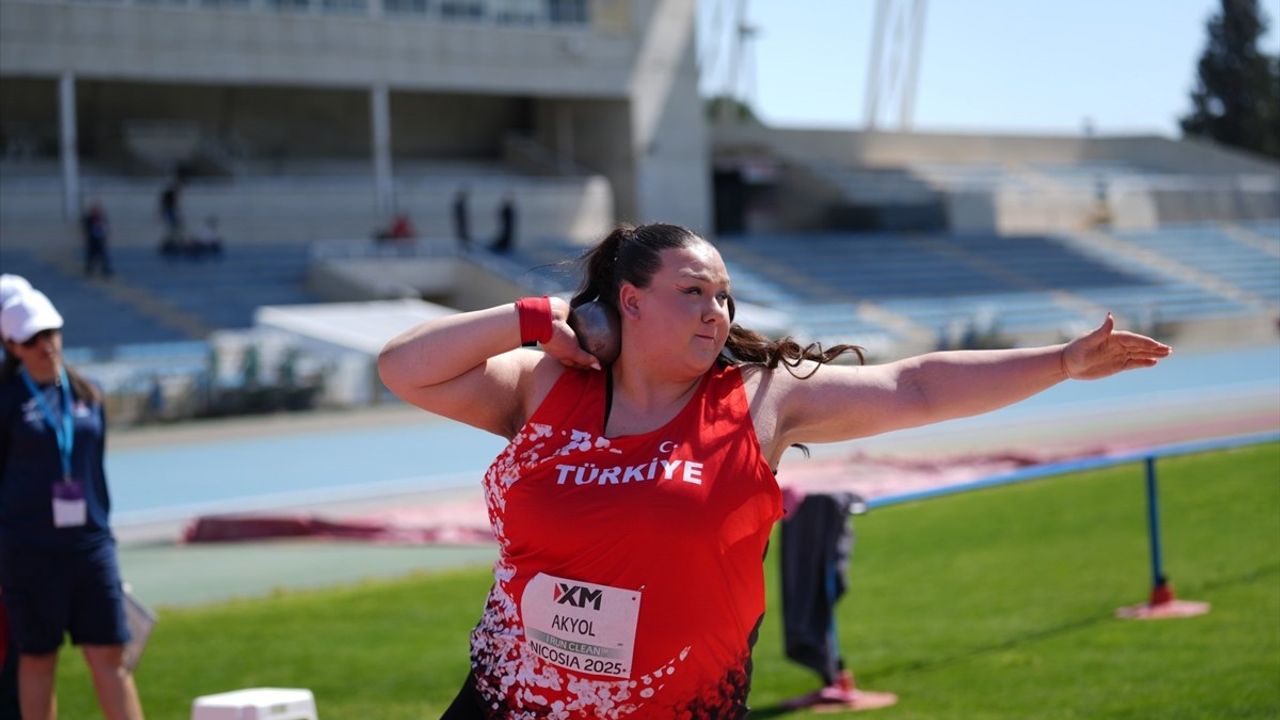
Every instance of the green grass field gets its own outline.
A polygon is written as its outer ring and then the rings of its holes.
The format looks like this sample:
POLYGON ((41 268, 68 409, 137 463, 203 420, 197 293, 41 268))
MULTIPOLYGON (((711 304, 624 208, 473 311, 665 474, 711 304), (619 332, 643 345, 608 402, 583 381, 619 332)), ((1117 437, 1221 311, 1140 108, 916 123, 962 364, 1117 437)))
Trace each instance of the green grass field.
MULTIPOLYGON (((852 591, 840 605, 839 636, 862 687, 899 693, 900 705, 871 714, 879 718, 963 718, 969 720, 1040 718, 1280 718, 1280 444, 1167 460, 1159 463, 1166 566, 1180 597, 1213 602, 1211 614, 1193 619, 1137 622, 1113 619, 1116 607, 1144 601, 1150 584, 1142 469, 1139 465, 1055 478, 880 510, 856 520, 857 546, 851 569, 852 591)), ((292 593, 204 608, 164 611, 137 678, 151 720, 186 719, 196 695, 254 686, 308 687, 314 692, 324 720, 378 720, 436 718, 459 688, 467 666, 467 633, 477 619, 490 579, 485 569, 324 591, 292 593)), ((782 716, 773 706, 781 699, 816 688, 817 678, 783 658, 778 612, 769 613, 757 647, 752 702, 756 717, 782 716)), ((61 718, 98 717, 83 662, 66 656, 59 671, 61 718)), ((776 556, 767 562, 771 607, 777 608, 776 556)))

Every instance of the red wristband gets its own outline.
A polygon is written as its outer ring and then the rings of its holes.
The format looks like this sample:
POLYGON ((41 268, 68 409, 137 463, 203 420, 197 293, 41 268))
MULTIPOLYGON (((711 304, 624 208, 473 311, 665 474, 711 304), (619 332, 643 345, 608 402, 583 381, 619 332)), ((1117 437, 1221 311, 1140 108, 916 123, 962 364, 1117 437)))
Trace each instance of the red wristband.
POLYGON ((540 297, 527 297, 519 299, 515 303, 519 318, 521 341, 522 345, 529 345, 548 342, 552 335, 552 315, 550 302, 548 296, 540 297))

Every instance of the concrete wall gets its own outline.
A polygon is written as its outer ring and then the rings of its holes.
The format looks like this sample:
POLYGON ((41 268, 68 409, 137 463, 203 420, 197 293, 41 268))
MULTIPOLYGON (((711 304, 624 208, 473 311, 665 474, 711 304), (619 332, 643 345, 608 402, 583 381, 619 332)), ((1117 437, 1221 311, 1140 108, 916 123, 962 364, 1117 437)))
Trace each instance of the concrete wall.
MULTIPOLYGON (((357 89, 286 88, 259 86, 200 86, 153 83, 82 80, 77 83, 77 121, 82 159, 110 161, 126 167, 137 158, 130 152, 130 132, 146 122, 152 126, 187 124, 203 141, 213 141, 236 156, 250 156, 263 159, 279 159, 295 156, 366 158, 370 156, 369 94, 357 89)), ((162 171, 166 168, 139 167, 143 171, 162 171)))
POLYGON ((464 311, 478 310, 509 302, 528 294, 529 290, 512 282, 497 274, 490 272, 473 262, 463 259, 458 263, 454 293, 450 297, 449 306, 464 311))
POLYGON ((648 18, 628 86, 628 99, 624 102, 577 97, 543 98, 536 101, 536 139, 545 146, 562 153, 586 169, 607 176, 614 190, 618 221, 637 224, 662 221, 682 224, 703 232, 711 232, 710 155, 701 99, 698 95, 693 22, 695 7, 693 0, 646 0, 635 3, 636 13, 648 18))
POLYGON ((1071 231, 1085 229, 1091 226, 1098 215, 1097 203, 1091 191, 1030 192, 1001 189, 995 192, 995 230, 1003 234, 1029 234, 1048 231, 1071 231))
MULTIPOLYGON (((945 193, 949 224, 954 230, 1017 233, 1078 230, 1102 223, 1118 228, 1151 228, 1159 223, 1280 217, 1280 163, 1201 141, 1180 141, 1150 136, 1098 138, 1050 136, 1015 136, 863 132, 831 130, 779 130, 744 124, 712 127, 713 141, 718 153, 731 154, 744 147, 769 147, 779 157, 803 163, 838 164, 854 167, 900 167, 953 164, 1006 165, 1019 181, 982 189, 953 188, 945 193), (1018 169, 1038 163, 1050 164, 1107 163, 1125 165, 1149 174, 1107 185, 1105 206, 1100 206, 1092 184, 1062 183, 1049 176, 1018 169)), ((802 217, 794 227, 808 227, 807 219, 802 217)))
POLYGON ((870 166, 896 166, 915 163, 1070 163, 1108 161, 1124 163, 1151 171, 1208 174, 1280 174, 1280 164, 1252 155, 1199 140, 1176 140, 1154 136, 1095 137, 869 132, 849 130, 774 129, 748 125, 712 126, 713 145, 729 147, 753 144, 772 147, 780 154, 792 158, 870 166))
POLYGON ((636 164, 636 222, 670 222, 708 233, 712 231, 710 155, 703 104, 698 92, 698 73, 695 57, 695 3, 691 0, 651 0, 653 10, 645 27, 631 82, 631 140, 636 164))
POLYGON ((428 257, 424 258, 383 258, 351 259, 314 263, 310 269, 309 289, 329 301, 342 302, 379 300, 409 297, 428 297, 461 311, 477 310, 512 301, 530 292, 529 288, 522 287, 476 264, 466 257, 428 257))
MULTIPOLYGON (((205 86, 85 80, 77 83, 77 115, 82 159, 120 161, 128 143, 124 136, 131 123, 169 121, 193 124, 203 140, 212 141, 232 157, 262 160, 297 158, 370 158, 369 91, 357 89, 249 86, 205 86)), ((391 151, 395 158, 499 158, 504 136, 513 132, 528 132, 531 124, 530 102, 523 97, 407 91, 390 93, 391 151)), ((47 92, 4 93, 28 114, 36 115, 38 103, 48 103, 48 110, 56 110, 47 92)))
POLYGON ((375 257, 314 260, 308 268, 307 289, 327 302, 356 302, 408 298, 447 297, 454 291, 458 260, 452 257, 429 257, 379 258, 375 257))
POLYGON ((534 136, 539 143, 566 157, 585 170, 607 177, 614 191, 616 218, 621 221, 630 221, 637 217, 635 162, 627 139, 631 134, 629 102, 622 100, 558 98, 536 100, 534 136))
POLYGON ((392 153, 398 159, 418 157, 437 158, 499 158, 503 140, 510 133, 531 134, 533 122, 531 99, 522 97, 404 92, 391 94, 392 153))
POLYGON ((1254 174, 1280 176, 1280 163, 1255 155, 1199 139, 1189 138, 1180 140, 1151 136, 1096 138, 1086 147, 1087 159, 1116 159, 1150 170, 1177 173, 1210 174, 1254 174))
MULTIPOLYGON (((774 220, 778 227, 801 230, 826 230, 831 208, 846 201, 837 185, 811 171, 806 165, 798 163, 786 163, 782 167, 779 177, 777 201, 774 211, 774 220)), ((748 233, 753 228, 747 226, 748 233)))
POLYGON ((395 89, 441 90, 508 95, 574 94, 618 97, 626 87, 634 53, 634 30, 610 19, 601 31, 575 26, 530 27, 358 15, 256 11, 237 8, 178 7, 127 3, 48 2, 41 0, 0 0, 0 68, 9 76, 55 77, 66 71, 81 77, 156 82, 341 87, 363 88, 381 82, 395 89))
MULTIPOLYGON (((528 27, 371 16, 142 4, 0 0, 0 98, 15 96, 34 127, 56 128, 54 80, 63 73, 74 75, 83 160, 154 174, 162 171, 162 152, 140 153, 143 126, 163 146, 167 135, 194 134, 203 144, 201 168, 236 176, 245 162, 274 175, 271 164, 295 158, 371 158, 370 88, 389 88, 391 163, 414 158, 498 158, 509 134, 529 134, 608 180, 609 191, 584 193, 587 220, 570 222, 574 239, 589 225, 595 231, 602 196, 619 219, 635 222, 671 221, 708 231, 711 212, 709 159, 694 54, 695 0, 593 0, 591 25, 528 27)), ((348 236, 379 221, 363 186, 341 190, 274 188, 274 214, 295 234, 333 206, 352 210, 342 221, 314 223, 328 235, 348 236), (295 204, 323 203, 326 211, 295 217, 295 204)), ((253 188, 208 191, 237 198, 213 205, 226 222, 273 213, 252 197, 253 188)), ((114 194, 128 209, 121 218, 155 214, 148 191, 87 186, 82 193, 114 194)), ((0 210, 0 224, 29 237, 47 232, 0 210)), ((279 234, 264 228, 265 218, 240 228, 247 239, 279 234)), ((34 210, 56 207, 24 190, 34 210)), ((47 156, 57 144, 48 138, 39 142, 47 156)))
POLYGON ((1152 199, 1159 221, 1164 223, 1197 222, 1216 220, 1256 220, 1280 218, 1280 188, 1250 192, 1242 188, 1205 191, 1201 189, 1172 190, 1158 190, 1151 193, 1152 199))
POLYGON ((849 165, 894 167, 912 163, 961 163, 1030 161, 1053 162, 1074 162, 1083 158, 1084 138, 958 134, 903 133, 816 129, 772 129, 757 125, 713 125, 713 146, 761 145, 771 147, 785 157, 849 165))
POLYGON ((995 196, 989 192, 961 192, 947 193, 944 198, 949 227, 953 231, 963 233, 969 232, 978 233, 991 231, 998 226, 998 215, 995 196))

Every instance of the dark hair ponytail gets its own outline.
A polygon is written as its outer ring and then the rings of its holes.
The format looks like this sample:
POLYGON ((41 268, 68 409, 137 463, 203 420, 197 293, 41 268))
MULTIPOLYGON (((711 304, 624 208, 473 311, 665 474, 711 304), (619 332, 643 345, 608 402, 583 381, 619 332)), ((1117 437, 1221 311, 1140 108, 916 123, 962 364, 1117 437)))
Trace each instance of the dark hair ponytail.
POLYGON ((594 300, 598 300, 617 312, 617 290, 619 286, 616 277, 616 266, 619 249, 628 236, 633 236, 635 230, 629 226, 623 225, 614 229, 606 238, 579 257, 578 263, 582 269, 583 280, 579 289, 570 301, 570 307, 576 307, 594 300))
POLYGON ((865 363, 864 351, 862 347, 850 344, 838 344, 825 349, 817 342, 802 346, 789 336, 775 341, 755 331, 733 323, 721 358, 728 364, 758 364, 772 370, 782 365, 796 377, 808 377, 817 371, 818 366, 829 363, 846 354, 854 354, 860 364, 865 363), (796 374, 794 369, 807 360, 817 364, 810 372, 802 376, 796 374))

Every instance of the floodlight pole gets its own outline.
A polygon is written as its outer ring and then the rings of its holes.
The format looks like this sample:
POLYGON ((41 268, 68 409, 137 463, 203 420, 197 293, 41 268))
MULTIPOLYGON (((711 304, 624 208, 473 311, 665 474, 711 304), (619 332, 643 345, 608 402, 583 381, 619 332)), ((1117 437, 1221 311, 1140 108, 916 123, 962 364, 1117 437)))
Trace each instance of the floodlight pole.
POLYGON ((912 128, 914 108, 927 7, 926 0, 877 0, 874 11, 871 54, 869 59, 864 106, 866 131, 877 130, 882 98, 891 117, 896 107, 898 113, 895 130, 908 133, 912 128))

